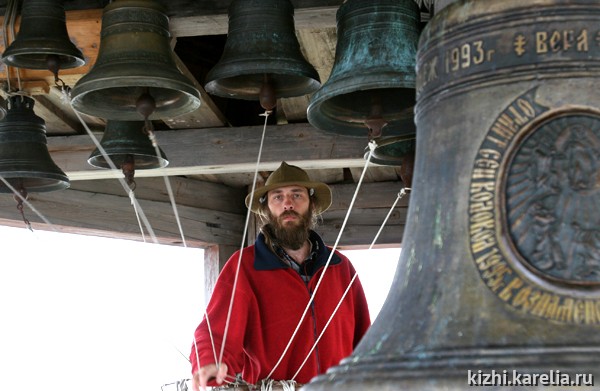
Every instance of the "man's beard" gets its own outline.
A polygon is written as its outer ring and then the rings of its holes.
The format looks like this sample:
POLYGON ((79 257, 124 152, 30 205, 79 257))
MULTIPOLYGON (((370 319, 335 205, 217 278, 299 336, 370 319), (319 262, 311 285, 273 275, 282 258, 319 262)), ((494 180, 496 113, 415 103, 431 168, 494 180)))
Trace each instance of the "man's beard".
POLYGON ((269 211, 269 223, 265 228, 269 229, 273 238, 281 247, 293 250, 297 250, 301 248, 304 243, 308 240, 312 220, 310 210, 303 215, 301 215, 294 211, 285 211, 276 219, 269 211), (284 223, 283 221, 285 217, 291 215, 296 215, 299 219, 295 221, 284 223))

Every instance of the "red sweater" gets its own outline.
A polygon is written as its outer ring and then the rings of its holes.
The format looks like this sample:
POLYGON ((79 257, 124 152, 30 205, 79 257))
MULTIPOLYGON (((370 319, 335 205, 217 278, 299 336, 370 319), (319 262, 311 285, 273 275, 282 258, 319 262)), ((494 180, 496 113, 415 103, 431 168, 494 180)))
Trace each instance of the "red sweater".
MULTIPOLYGON (((306 284, 299 274, 283 262, 267 246, 261 233, 253 246, 246 247, 243 251, 231 318, 225 342, 223 361, 228 366, 230 375, 234 376, 240 372, 247 383, 256 384, 267 377, 281 356, 299 322, 324 268, 331 251, 316 233, 311 232, 311 240, 316 241, 317 247, 316 273, 306 284)), ((285 356, 271 377, 275 380, 290 380, 307 356, 356 272, 348 259, 339 252, 335 252, 316 293, 315 298, 285 356)), ((370 325, 370 320, 366 299, 360 282, 357 278, 317 346, 295 380, 303 385, 315 376, 324 373, 329 367, 339 364, 340 360, 350 355, 370 325)), ((239 255, 239 250, 228 261, 220 274, 207 309, 207 313, 215 344, 217 358, 220 352, 239 255)), ((215 361, 205 318, 195 331, 200 367, 215 361)), ((193 373, 198 367, 196 352, 193 345, 190 357, 193 373)))

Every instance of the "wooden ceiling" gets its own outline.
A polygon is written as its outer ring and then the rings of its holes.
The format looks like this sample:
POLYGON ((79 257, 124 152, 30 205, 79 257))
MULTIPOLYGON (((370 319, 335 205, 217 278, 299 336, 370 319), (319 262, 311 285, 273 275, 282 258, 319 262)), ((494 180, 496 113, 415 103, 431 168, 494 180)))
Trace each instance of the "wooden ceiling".
MULTIPOLYGON (((258 102, 214 97, 203 91, 205 75, 219 59, 227 38, 227 9, 231 0, 196 1, 162 0, 170 20, 171 44, 180 70, 192 80, 201 94, 201 105, 195 112, 155 122, 157 140, 169 160, 168 168, 136 171, 136 195, 160 242, 178 244, 181 238, 165 183, 165 177, 172 186, 186 241, 193 246, 239 246, 246 216, 243 200, 252 184, 259 147, 263 119, 258 102)), ((140 229, 128 196, 116 178, 121 177, 120 171, 98 169, 88 165, 87 160, 95 145, 48 71, 19 69, 20 89, 35 98, 35 112, 46 121, 49 150, 54 161, 70 177, 71 187, 65 191, 29 194, 29 202, 52 223, 47 225, 33 211, 25 210, 35 229, 50 229, 141 240, 140 229)), ((323 217, 323 223, 319 230, 330 244, 336 240, 363 168, 367 136, 363 138, 327 133, 313 127, 307 122, 306 113, 310 96, 278 99, 274 114, 270 117, 259 168, 258 187, 283 159, 306 169, 312 178, 329 183, 334 192, 334 205, 323 217)), ((403 186, 398 167, 370 164, 340 243, 341 246, 365 246, 370 244, 403 186)), ((294 4, 296 33, 305 57, 317 70, 323 83, 328 79, 334 61, 336 40, 336 11, 344 1, 296 0, 294 4)), ((72 42, 84 53, 86 64, 82 67, 61 71, 60 78, 71 87, 92 68, 98 54, 103 9, 110 1, 66 0, 65 4, 68 31, 72 42)), ((409 200, 405 196, 392 214, 378 241, 382 245, 398 245, 401 239, 409 200)), ((0 197, 0 225, 24 226, 11 195, 0 197)), ((86 124, 100 140, 105 124, 104 119, 83 115, 86 124)), ((10 68, 11 79, 5 78, 3 91, 17 85, 16 68, 10 68)), ((429 15, 424 4, 421 18, 426 21, 429 15)), ((0 2, 0 13, 4 14, 7 2, 0 2)), ((0 72, 7 74, 3 64, 0 72)))

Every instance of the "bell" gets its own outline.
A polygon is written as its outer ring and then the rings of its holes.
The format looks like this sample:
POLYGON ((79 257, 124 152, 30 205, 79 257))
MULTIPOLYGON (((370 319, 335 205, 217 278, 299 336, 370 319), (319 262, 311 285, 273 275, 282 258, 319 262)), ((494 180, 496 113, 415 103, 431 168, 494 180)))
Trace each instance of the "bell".
MULTIPOLYGON (((390 136, 381 136, 371 139, 376 144, 373 149, 369 146, 365 147, 364 159, 366 159, 370 156, 370 162, 375 164, 387 166, 402 166, 405 159, 409 162, 414 159, 414 155, 416 143, 416 131, 413 116, 403 121, 402 130, 402 135, 390 136)), ((396 125, 400 125, 399 121, 396 125)))
POLYGON ((487 386, 496 390, 598 389, 600 373, 600 212, 597 206, 600 201, 600 49, 594 41, 600 25, 600 2, 584 0, 541 0, 534 3, 517 0, 460 0, 444 8, 431 19, 421 35, 417 59, 416 148, 415 174, 398 268, 388 296, 380 314, 350 357, 304 386, 301 391, 346 390, 432 390, 455 391, 487 386))
MULTIPOLYGON (((158 154, 150 139, 143 129, 145 125, 144 121, 122 121, 108 120, 104 133, 100 143, 106 154, 116 167, 122 167, 126 160, 132 161, 136 169, 147 169, 162 168, 168 166, 168 161, 162 149, 158 149, 158 154)), ((100 168, 111 168, 106 158, 97 147, 91 154, 88 160, 90 165, 100 168)))
MULTIPOLYGON (((17 189, 24 188, 32 192, 44 192, 64 189, 69 187, 69 179, 65 174, 52 160, 47 147, 45 122, 33 112, 34 100, 28 97, 15 95, 9 98, 9 108, 5 117, 0 123, 0 175, 12 186, 17 189)), ((0 186, 0 193, 12 193, 11 189, 2 182, 0 186)))
POLYGON ((115 0, 105 7, 103 14, 100 47, 97 60, 91 70, 76 83, 71 93, 73 106, 77 111, 90 115, 111 120, 134 121, 174 117, 193 111, 200 106, 200 94, 191 81, 178 69, 170 46, 168 18, 162 6, 153 0, 115 0), (151 110, 142 114, 137 100, 143 95, 152 98, 151 110))
POLYGON ((259 100, 267 111, 275 106, 277 98, 300 96, 314 92, 320 85, 319 75, 311 64, 306 61, 300 50, 300 46, 295 34, 294 21, 294 8, 289 0, 233 0, 229 8, 229 17, 228 36, 221 59, 207 74, 205 88, 207 92, 224 97, 251 100, 259 100))
POLYGON ((370 162, 378 165, 389 166, 402 166, 404 159, 409 156, 414 154, 416 142, 414 133, 401 136, 393 136, 376 138, 372 139, 377 143, 375 148, 372 152, 368 145, 365 149, 364 157, 366 160, 371 153, 370 162))
POLYGON ((406 134, 409 130, 403 126, 404 121, 411 119, 415 98, 415 61, 420 30, 420 11, 414 0, 376 0, 372 1, 348 0, 337 11, 337 40, 335 60, 330 77, 312 97, 307 112, 308 120, 312 125, 321 130, 353 136, 361 136, 380 137, 383 127, 386 135, 394 136, 406 134))
POLYGON ((34 69, 49 69, 56 75, 59 69, 67 69, 81 66, 85 63, 82 52, 71 42, 67 31, 64 5, 64 1, 58 0, 25 0, 22 7, 20 29, 16 38, 3 53, 2 60, 7 65, 19 68, 34 69))

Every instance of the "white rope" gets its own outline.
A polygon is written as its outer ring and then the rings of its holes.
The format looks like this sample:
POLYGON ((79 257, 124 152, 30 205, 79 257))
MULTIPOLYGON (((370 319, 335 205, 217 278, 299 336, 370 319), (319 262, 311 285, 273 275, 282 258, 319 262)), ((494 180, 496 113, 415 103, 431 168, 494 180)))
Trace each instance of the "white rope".
POLYGON ((390 217, 397 204, 402 197, 406 194, 410 192, 411 188, 402 188, 400 192, 398 193, 397 197, 385 218, 377 233, 372 242, 369 248, 369 250, 371 250, 377 240, 390 217))
MULTIPOLYGON (((170 182, 168 175, 163 175, 164 180, 167 191, 176 221, 180 234, 183 246, 183 247, 187 247, 186 241, 178 211, 174 195, 170 182)), ((160 149, 155 135, 152 129, 147 129, 148 136, 155 150, 156 156, 161 159, 160 149)))
MULTIPOLYGON (((345 298, 349 292, 351 287, 358 276, 358 273, 355 273, 346 289, 340 299, 333 312, 308 354, 298 370, 291 379, 295 379, 303 367, 306 363, 312 353, 316 348, 320 340, 329 326, 334 317, 342 303, 345 298)), ((389 211, 380 228, 378 232, 374 238, 368 250, 371 250, 376 242, 380 233, 387 223, 388 220, 396 205, 401 198, 410 191, 410 188, 404 188, 399 192, 395 201, 389 211)))
POLYGON ((271 391, 273 390, 273 386, 274 380, 272 379, 265 379, 261 381, 260 391, 271 391))
MULTIPOLYGON (((67 91, 63 90, 64 95, 77 117, 95 145, 105 159, 111 169, 116 170, 118 169, 112 160, 108 155, 105 150, 89 128, 77 110, 73 107, 71 99, 69 99, 67 91)), ((135 206, 134 209, 135 212, 143 222, 150 236, 153 243, 158 244, 158 241, 154 232, 136 197, 134 195, 130 197, 135 206)), ((123 178, 117 178, 128 195, 131 190, 123 178)))
POLYGON ((294 380, 284 381, 286 380, 281 380, 280 383, 282 385, 283 391, 295 391, 296 389, 296 383, 294 380))
POLYGON ((144 243, 146 243, 146 239, 142 224, 139 215, 136 205, 135 200, 135 195, 133 190, 130 190, 129 193, 130 200, 135 212, 136 217, 137 221, 142 237, 144 243))
MULTIPOLYGON (((363 180, 371 159, 373 152, 377 146, 375 141, 371 140, 369 143, 370 150, 354 194, 343 222, 333 247, 326 263, 316 285, 314 290, 300 319, 297 326, 292 335, 288 343, 279 359, 267 377, 270 378, 278 366, 279 366, 290 347, 293 340, 297 334, 303 321, 307 314, 320 286, 326 271, 336 250, 347 222, 363 180)), ((303 365, 308 359, 312 350, 311 351, 304 361, 303 365)), ((293 381, 298 373, 292 378, 293 381)))
MULTIPOLYGON (((245 226, 243 232, 241 245, 237 262, 237 266, 233 284, 231 297, 222 341, 221 348, 217 365, 221 363, 223 358, 227 335, 230 323, 235 294, 240 271, 242 255, 245 244, 251 213, 251 209, 249 206, 247 210, 245 226)), ((259 148, 250 197, 249 205, 252 205, 254 193, 255 190, 263 147, 266 131, 268 117, 271 112, 266 110, 265 113, 260 115, 265 117, 264 125, 259 148)))

